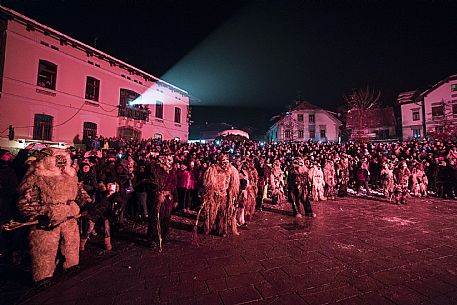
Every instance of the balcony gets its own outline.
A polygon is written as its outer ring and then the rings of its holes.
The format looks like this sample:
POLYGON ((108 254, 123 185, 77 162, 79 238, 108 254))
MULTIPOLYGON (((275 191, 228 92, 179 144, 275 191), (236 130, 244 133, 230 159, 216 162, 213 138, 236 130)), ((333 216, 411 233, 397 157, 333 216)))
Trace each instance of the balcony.
POLYGON ((149 116, 150 112, 148 108, 142 108, 130 107, 126 106, 128 107, 120 107, 118 111, 118 116, 120 117, 124 117, 131 118, 135 120, 139 120, 148 122, 149 120, 149 116))

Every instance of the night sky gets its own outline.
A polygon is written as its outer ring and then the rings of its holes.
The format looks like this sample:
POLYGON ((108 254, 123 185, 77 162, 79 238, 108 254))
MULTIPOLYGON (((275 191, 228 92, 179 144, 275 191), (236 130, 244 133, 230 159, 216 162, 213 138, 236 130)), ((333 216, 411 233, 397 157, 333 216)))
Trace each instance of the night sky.
POLYGON ((329 110, 338 110, 343 104, 343 96, 353 89, 369 85, 381 91, 383 105, 394 105, 397 94, 402 91, 424 88, 457 71, 457 1, 316 1, 298 1, 179 0, 71 1, 27 0, 19 1, 9 0, 0 3, 92 46, 97 36, 97 48, 186 90, 199 100, 193 106, 192 120, 197 124, 205 122, 224 122, 240 128, 251 127, 254 134, 265 133, 272 116, 282 111, 298 97, 329 110))

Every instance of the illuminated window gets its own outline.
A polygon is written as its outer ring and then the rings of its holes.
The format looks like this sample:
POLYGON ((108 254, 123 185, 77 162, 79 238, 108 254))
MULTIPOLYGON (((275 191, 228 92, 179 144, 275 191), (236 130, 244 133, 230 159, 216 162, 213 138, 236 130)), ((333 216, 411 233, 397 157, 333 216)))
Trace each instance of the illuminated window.
POLYGON ((177 123, 181 123, 181 109, 179 107, 175 107, 175 111, 174 122, 177 123))
POLYGON ((315 123, 315 114, 309 114, 309 123, 315 123))
POLYGON ((420 120, 420 116, 419 111, 413 111, 412 116, 413 121, 417 121, 420 120))
POLYGON ((163 119, 163 103, 159 101, 156 101, 155 117, 158 118, 163 119))
POLYGON ((302 114, 298 114, 297 117, 297 121, 302 122, 304 121, 304 115, 302 114))
POLYGON ((50 62, 43 60, 39 60, 38 74, 37 85, 44 88, 55 90, 56 86, 57 65, 54 64, 50 62))
POLYGON ((304 136, 304 131, 302 130, 298 130, 298 138, 302 139, 304 136))
MULTIPOLYGON (((133 106, 131 103, 140 97, 140 94, 128 89, 121 88, 120 91, 120 97, 119 104, 120 108, 125 108, 128 106, 133 106)), ((136 105, 134 106, 139 107, 141 105, 136 105)))
POLYGON ((53 117, 48 115, 42 114, 35 114, 34 119, 33 139, 38 140, 46 140, 51 141, 52 139, 53 117))
POLYGON ((158 133, 157 132, 154 136, 154 139, 162 140, 162 135, 158 133))
POLYGON ((83 139, 85 139, 89 137, 94 138, 97 134, 97 124, 90 122, 84 122, 83 125, 83 139))
POLYGON ((457 84, 451 84, 451 91, 453 92, 457 91, 457 84))
POLYGON ((96 101, 98 102, 99 100, 99 96, 100 80, 97 79, 92 77, 88 76, 86 80, 86 87, 85 98, 89 100, 96 101))
POLYGON ((438 105, 440 106, 433 106, 432 109, 432 117, 434 117, 443 116, 444 114, 444 109, 443 105, 438 105))
POLYGON ((413 137, 416 138, 420 138, 421 136, 421 129, 419 128, 414 128, 412 129, 413 133, 413 137))

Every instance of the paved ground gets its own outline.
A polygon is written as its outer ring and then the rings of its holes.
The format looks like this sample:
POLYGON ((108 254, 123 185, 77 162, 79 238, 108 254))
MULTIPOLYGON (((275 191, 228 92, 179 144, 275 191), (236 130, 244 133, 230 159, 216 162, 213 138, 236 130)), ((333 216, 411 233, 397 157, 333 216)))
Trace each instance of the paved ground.
POLYGON ((396 206, 376 200, 351 197, 334 201, 329 201, 313 205, 318 218, 295 219, 276 210, 256 214, 256 220, 238 237, 221 238, 211 237, 201 241, 199 247, 192 245, 190 227, 183 226, 173 231, 171 242, 165 246, 164 252, 160 253, 136 244, 126 247, 123 243, 124 250, 91 264, 83 263, 80 270, 64 277, 55 285, 37 294, 27 294, 22 300, 22 304, 92 304, 223 304, 227 305, 249 303, 254 305, 275 304, 403 304, 457 304, 457 201, 441 201, 434 199, 410 200, 410 205, 396 206))

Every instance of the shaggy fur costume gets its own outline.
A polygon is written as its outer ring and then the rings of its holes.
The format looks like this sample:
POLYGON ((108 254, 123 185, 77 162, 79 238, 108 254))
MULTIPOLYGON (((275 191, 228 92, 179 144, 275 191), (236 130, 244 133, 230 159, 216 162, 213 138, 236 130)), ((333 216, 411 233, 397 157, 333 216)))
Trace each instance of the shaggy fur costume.
POLYGON ((327 186, 326 193, 327 198, 330 198, 335 199, 336 193, 336 174, 334 162, 332 160, 328 160, 325 165, 323 170, 324 176, 324 180, 327 186))
POLYGON ((247 188, 247 199, 245 212, 248 220, 252 220, 252 218, 255 212, 256 203, 256 199, 258 190, 258 181, 259 179, 257 171, 251 162, 247 164, 248 170, 248 174, 249 184, 247 188))
POLYGON ((211 231, 215 231, 218 234, 223 236, 227 234, 229 226, 230 225, 232 229, 232 233, 237 234, 235 215, 235 207, 234 202, 238 195, 240 183, 238 170, 230 164, 225 170, 219 163, 209 167, 204 176, 204 186, 205 190, 203 195, 205 214, 205 234, 208 235, 211 231))
POLYGON ((395 186, 394 180, 393 171, 389 165, 387 164, 386 163, 380 173, 382 181, 382 185, 384 194, 386 198, 390 200, 392 197, 394 192, 395 186))
POLYGON ((312 197, 314 201, 322 200, 326 200, 327 199, 324 195, 324 188, 325 184, 323 171, 321 170, 320 166, 315 165, 309 172, 309 177, 312 183, 312 197))
POLYGON ((70 156, 66 151, 59 149, 46 149, 48 154, 31 166, 19 187, 19 195, 18 208, 28 221, 33 221, 39 216, 44 215, 50 218, 50 226, 44 229, 37 227, 32 228, 29 235, 33 278, 35 282, 52 277, 56 266, 56 257, 59 245, 62 254, 65 258, 63 267, 67 269, 79 264, 79 251, 80 237, 77 222, 73 217, 77 216, 80 212, 79 205, 90 202, 90 198, 79 184, 75 170, 71 166, 70 156))

